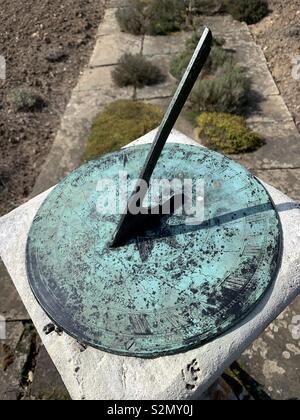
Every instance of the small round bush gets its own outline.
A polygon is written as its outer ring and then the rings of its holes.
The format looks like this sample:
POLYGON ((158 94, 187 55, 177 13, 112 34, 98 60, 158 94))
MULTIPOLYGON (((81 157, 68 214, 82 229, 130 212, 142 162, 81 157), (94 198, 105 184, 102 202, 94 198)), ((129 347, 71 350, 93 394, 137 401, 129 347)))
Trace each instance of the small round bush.
POLYGON ((154 35, 163 35, 180 30, 186 19, 185 6, 185 2, 182 0, 130 0, 127 8, 119 8, 116 15, 120 26, 123 31, 137 35, 143 34, 154 35))
POLYGON ((159 125, 163 117, 163 113, 160 107, 142 102, 127 100, 118 100, 107 105, 94 121, 86 147, 84 157, 86 161, 97 157, 103 154, 118 150, 132 141, 144 135, 159 125))
POLYGON ((129 54, 124 54, 121 58, 118 65, 112 73, 113 81, 120 87, 133 86, 139 88, 146 86, 149 86, 161 83, 165 80, 165 77, 157 66, 148 61, 145 57, 140 54, 135 55, 129 54))
POLYGON ((146 34, 146 18, 145 9, 148 2, 141 0, 129 0, 128 7, 119 8, 116 13, 116 16, 119 24, 122 31, 130 33, 137 35, 146 34))
POLYGON ((14 108, 18 112, 29 112, 40 111, 46 105, 45 102, 40 95, 30 90, 24 89, 16 89, 11 93, 10 97, 10 101, 14 108))
POLYGON ((226 113, 202 113, 197 119, 199 138, 203 141, 204 145, 214 150, 220 151, 227 154, 234 154, 252 152, 256 150, 260 147, 265 144, 263 137, 259 134, 249 129, 244 118, 226 113))
POLYGON ((184 1, 180 0, 150 0, 147 9, 147 16, 148 20, 147 24, 146 33, 150 35, 166 35, 169 33, 175 32, 180 30, 186 21, 186 18, 184 1))
MULTIPOLYGON (((180 80, 182 77, 187 67, 196 48, 200 38, 199 34, 195 32, 190 39, 187 40, 184 51, 173 58, 171 62, 170 68, 170 72, 176 79, 180 80)), ((232 63, 234 59, 234 54, 230 51, 226 50, 222 48, 225 42, 224 40, 217 38, 213 40, 213 46, 211 50, 210 56, 209 56, 204 69, 204 73, 214 73, 218 68, 226 63, 232 63)))
POLYGON ((267 0, 226 0, 225 7, 226 11, 230 14, 237 20, 246 22, 248 24, 254 24, 258 22, 268 15, 269 11, 268 2, 267 0))
POLYGON ((245 73, 244 69, 238 65, 230 63, 219 68, 214 77, 200 80, 197 82, 190 98, 189 105, 191 115, 194 116, 202 112, 222 112, 236 114, 244 113, 243 112, 248 99, 251 88, 251 83, 245 73))

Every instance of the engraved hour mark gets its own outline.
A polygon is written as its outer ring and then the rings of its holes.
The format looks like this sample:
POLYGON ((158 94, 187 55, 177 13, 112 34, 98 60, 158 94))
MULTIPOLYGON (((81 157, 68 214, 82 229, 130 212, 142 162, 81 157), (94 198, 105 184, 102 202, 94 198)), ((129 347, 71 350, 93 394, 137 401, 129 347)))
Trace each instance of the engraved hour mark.
POLYGON ((255 245, 251 246, 247 246, 247 249, 246 247, 243 254, 246 256, 255 256, 259 254, 262 250, 263 249, 259 246, 254 246, 255 245))
POLYGON ((168 321, 176 330, 182 327, 184 327, 184 323, 183 320, 178 317, 178 315, 173 313, 172 315, 170 314, 166 316, 167 323, 168 321))
POLYGON ((238 292, 239 291, 244 287, 245 283, 245 282, 244 278, 238 277, 228 277, 223 284, 224 287, 231 290, 238 292))
POLYGON ((140 335, 152 335, 152 332, 149 324, 146 318, 146 315, 142 314, 138 314, 136 315, 130 315, 129 318, 131 324, 133 328, 135 334, 140 335))

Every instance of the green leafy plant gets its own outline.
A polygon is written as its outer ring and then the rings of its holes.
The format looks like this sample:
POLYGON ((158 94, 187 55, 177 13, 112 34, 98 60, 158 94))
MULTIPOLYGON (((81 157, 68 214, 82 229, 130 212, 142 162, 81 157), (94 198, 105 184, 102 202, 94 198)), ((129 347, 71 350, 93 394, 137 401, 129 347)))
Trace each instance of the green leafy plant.
POLYGON ((202 112, 223 112, 235 114, 243 113, 251 88, 251 83, 245 73, 244 69, 238 65, 233 63, 229 63, 219 68, 214 77, 203 79, 196 83, 189 102, 189 107, 192 117, 202 112))
MULTIPOLYGON (((189 63, 201 36, 199 32, 194 32, 190 39, 187 40, 184 51, 173 58, 171 62, 170 68, 170 72, 175 78, 179 80, 183 75, 189 63)), ((225 42, 223 39, 215 38, 213 41, 213 46, 211 52, 206 64, 204 71, 207 73, 213 73, 222 65, 233 62, 234 58, 234 54, 230 51, 226 50, 222 47, 225 42)))
POLYGON ((150 0, 149 5, 147 9, 147 14, 148 18, 147 29, 146 33, 153 35, 163 35, 180 30, 184 24, 186 20, 184 1, 180 0, 150 0))
POLYGON ((127 100, 118 100, 107 105, 94 121, 86 147, 84 157, 86 161, 97 157, 100 155, 120 149, 132 141, 142 136, 158 126, 162 120, 163 113, 160 107, 142 102, 127 100))
POLYGON ((227 154, 234 154, 252 152, 256 150, 260 147, 265 144, 263 137, 259 134, 251 130, 247 125, 245 119, 239 116, 223 113, 203 113, 197 118, 198 134, 204 145, 227 154))
POLYGON ((116 15, 120 26, 123 31, 135 34, 136 35, 142 34, 157 35, 165 35, 172 32, 180 30, 186 19, 185 4, 184 0, 129 0, 129 5, 125 8, 119 8, 116 15))
MULTIPOLYGON (((203 78, 196 83, 188 103, 189 113, 193 119, 201 112, 217 112, 242 113, 250 92, 251 84, 243 68, 239 66, 233 52, 223 48, 224 40, 220 39, 214 39, 212 50, 204 68, 202 74, 203 78)), ((185 50, 174 58, 171 63, 170 68, 171 74, 179 80, 182 76, 188 65, 194 51, 199 41, 199 33, 195 32, 190 39, 187 40, 185 50)))
POLYGON ((268 2, 267 0, 226 0, 224 6, 226 11, 230 14, 237 20, 246 22, 248 24, 254 24, 258 22, 268 15, 269 11, 268 2))
POLYGON ((146 22, 147 18, 146 13, 147 0, 129 0, 128 7, 124 7, 117 9, 116 15, 118 22, 122 31, 134 34, 135 35, 146 34, 146 22))
POLYGON ((10 101, 14 108, 18 112, 30 112, 39 111, 46 106, 44 99, 38 94, 28 89, 15 89, 10 95, 10 101))
POLYGON ((124 87, 132 85, 137 88, 140 88, 145 86, 149 86, 161 83, 165 80, 165 76, 157 66, 153 64, 140 54, 135 55, 129 54, 124 54, 121 58, 118 65, 112 73, 113 81, 120 87, 124 87))

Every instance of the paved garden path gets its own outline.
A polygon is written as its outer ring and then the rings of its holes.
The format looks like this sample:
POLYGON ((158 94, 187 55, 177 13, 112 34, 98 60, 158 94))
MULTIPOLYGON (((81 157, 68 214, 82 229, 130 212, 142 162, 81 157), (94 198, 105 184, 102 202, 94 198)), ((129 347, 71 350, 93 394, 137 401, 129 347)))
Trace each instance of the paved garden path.
MULTIPOLYGON (((110 76, 123 52, 141 53, 157 64, 167 72, 171 58, 184 48, 185 40, 189 37, 189 33, 180 33, 164 37, 135 36, 121 32, 115 17, 116 7, 125 4, 124 0, 110 0, 105 17, 99 28, 95 48, 88 67, 84 70, 73 93, 69 104, 61 122, 61 127, 42 171, 37 181, 32 195, 36 195, 55 184, 72 170, 81 164, 85 144, 93 119, 107 103, 120 98, 133 98, 134 94, 133 88, 120 89, 115 86, 110 76)), ((261 178, 289 195, 300 202, 300 162, 299 158, 300 136, 289 112, 268 69, 265 57, 261 49, 254 41, 247 25, 235 21, 230 17, 217 16, 205 18, 204 23, 210 26, 216 36, 226 39, 225 47, 235 50, 236 54, 242 65, 246 67, 253 83, 253 97, 256 98, 247 118, 249 125, 264 135, 267 141, 266 145, 254 153, 235 157, 261 178)), ((265 333, 242 357, 242 362, 248 372, 264 386, 265 391, 275 398, 285 398, 300 397, 299 383, 300 327, 300 298, 279 318, 273 323, 265 333)), ((177 81, 168 74, 166 81, 160 85, 137 90, 136 97, 166 107, 175 88, 177 81)), ((8 304, 7 309, 12 319, 28 320, 21 302, 13 307, 8 304)), ((194 127, 181 116, 176 128, 195 139, 194 127)), ((16 340, 20 338, 15 330, 16 340)))

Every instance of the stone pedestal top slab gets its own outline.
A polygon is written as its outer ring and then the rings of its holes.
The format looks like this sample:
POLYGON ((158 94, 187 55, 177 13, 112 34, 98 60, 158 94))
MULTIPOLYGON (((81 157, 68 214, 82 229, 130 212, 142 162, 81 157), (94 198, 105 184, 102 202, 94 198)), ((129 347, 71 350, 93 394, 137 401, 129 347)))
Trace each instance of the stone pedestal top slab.
MULTIPOLYGON (((116 400, 137 399, 198 399, 222 373, 262 332, 292 301, 300 292, 300 206, 286 196, 269 185, 265 185, 272 197, 278 209, 283 229, 284 249, 282 265, 277 278, 272 287, 254 311, 236 327, 226 334, 205 346, 182 354, 150 360, 121 357, 105 353, 92 348, 86 348, 64 333, 53 332, 47 336, 44 329, 51 321, 36 301, 31 291, 26 274, 25 259, 25 249, 28 232, 33 219, 41 204, 50 193, 51 189, 33 199, 26 204, 0 219, 0 254, 27 309, 45 345, 73 399, 111 399, 116 400)), ((199 145, 178 132, 173 131, 168 141, 199 145)), ((151 132, 138 141, 138 143, 152 142, 155 132, 151 132)))

